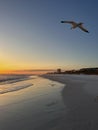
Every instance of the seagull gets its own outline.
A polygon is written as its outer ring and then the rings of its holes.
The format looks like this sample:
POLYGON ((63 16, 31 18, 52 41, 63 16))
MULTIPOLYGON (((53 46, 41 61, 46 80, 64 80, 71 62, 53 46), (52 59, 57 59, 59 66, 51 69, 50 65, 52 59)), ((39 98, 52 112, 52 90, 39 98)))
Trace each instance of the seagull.
POLYGON ((67 23, 72 24, 71 30, 72 29, 76 29, 74 28, 78 27, 83 31, 89 33, 89 31, 83 27, 83 23, 82 22, 78 23, 77 23, 73 21, 61 21, 61 23, 67 23))

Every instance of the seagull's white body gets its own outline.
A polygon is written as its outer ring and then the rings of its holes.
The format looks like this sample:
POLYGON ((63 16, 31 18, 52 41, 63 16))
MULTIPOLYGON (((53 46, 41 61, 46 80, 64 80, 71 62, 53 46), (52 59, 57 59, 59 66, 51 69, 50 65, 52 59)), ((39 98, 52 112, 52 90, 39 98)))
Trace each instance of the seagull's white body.
POLYGON ((71 29, 74 29, 78 27, 83 31, 89 33, 88 30, 83 27, 83 23, 79 22, 81 23, 77 23, 73 21, 61 21, 61 23, 68 23, 72 25, 71 29))

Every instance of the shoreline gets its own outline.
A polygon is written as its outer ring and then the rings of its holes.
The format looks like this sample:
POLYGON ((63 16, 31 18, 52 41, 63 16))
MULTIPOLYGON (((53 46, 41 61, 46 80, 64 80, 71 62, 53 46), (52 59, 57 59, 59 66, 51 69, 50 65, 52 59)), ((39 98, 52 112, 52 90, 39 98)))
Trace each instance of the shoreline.
POLYGON ((26 89, 22 89, 21 91, 17 91, 0 95, 1 102, 0 103, 0 116, 1 114, 0 123, 0 130, 8 130, 12 129, 17 130, 51 130, 55 128, 57 128, 58 130, 59 124, 60 124, 64 114, 65 106, 64 106, 60 92, 63 89, 61 89, 64 85, 60 83, 50 81, 50 80, 43 78, 42 78, 38 76, 39 77, 37 77, 28 83, 33 83, 33 87, 29 87, 26 89), (6 122, 6 126, 5 124, 6 122))
POLYGON ((48 74, 50 75, 45 75, 42 77, 65 84, 65 86, 62 91, 62 98, 64 103, 67 107, 68 108, 68 112, 65 116, 64 120, 66 123, 66 125, 65 126, 62 122, 62 128, 60 126, 60 129, 65 129, 70 130, 70 129, 81 130, 97 130, 98 128, 98 99, 97 101, 98 91, 97 85, 98 87, 98 76, 81 75, 52 75, 48 74))

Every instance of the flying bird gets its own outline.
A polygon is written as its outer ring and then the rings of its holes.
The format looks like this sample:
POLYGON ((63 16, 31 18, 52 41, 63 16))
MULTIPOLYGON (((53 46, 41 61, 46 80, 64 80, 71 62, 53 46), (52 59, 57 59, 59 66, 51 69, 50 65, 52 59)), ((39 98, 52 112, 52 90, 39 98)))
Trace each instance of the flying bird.
POLYGON ((77 23, 73 21, 61 21, 61 23, 68 23, 72 25, 71 29, 74 29, 78 27, 83 31, 89 33, 89 31, 83 27, 83 23, 82 22, 78 23, 77 23))

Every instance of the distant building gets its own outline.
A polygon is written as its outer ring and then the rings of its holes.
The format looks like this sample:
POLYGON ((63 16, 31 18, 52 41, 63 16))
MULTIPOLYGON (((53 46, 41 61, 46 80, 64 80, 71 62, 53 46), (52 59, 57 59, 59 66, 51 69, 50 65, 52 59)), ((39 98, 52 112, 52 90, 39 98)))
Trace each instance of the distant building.
POLYGON ((61 69, 59 67, 57 70, 58 75, 59 74, 61 74, 61 69))
POLYGON ((89 74, 98 74, 98 68, 84 68, 80 69, 81 74, 82 73, 89 74))

